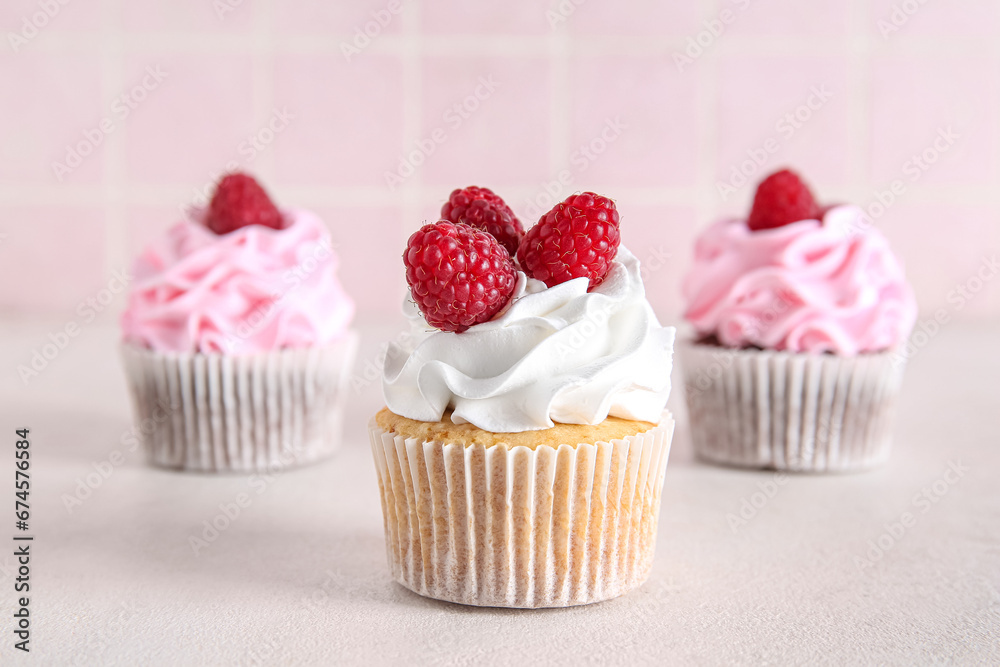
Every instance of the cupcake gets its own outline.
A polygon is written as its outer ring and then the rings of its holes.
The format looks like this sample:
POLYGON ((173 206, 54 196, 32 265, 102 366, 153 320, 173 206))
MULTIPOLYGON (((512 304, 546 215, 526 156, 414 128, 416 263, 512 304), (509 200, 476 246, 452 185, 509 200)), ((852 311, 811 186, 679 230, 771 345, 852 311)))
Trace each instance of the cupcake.
POLYGON ((678 345, 695 453, 704 460, 735 466, 814 472, 866 469, 886 460, 890 452, 894 409, 903 374, 904 356, 896 353, 909 336, 916 319, 915 299, 898 258, 861 208, 848 205, 818 206, 807 185, 793 172, 784 169, 769 176, 759 185, 748 220, 721 220, 704 231, 696 241, 693 266, 684 281, 685 317, 695 328, 696 338, 678 345))
POLYGON ((256 180, 237 172, 221 179, 208 208, 196 209, 143 251, 134 264, 133 281, 121 322, 123 333, 122 353, 136 418, 150 462, 161 467, 209 472, 262 471, 311 462, 329 455, 338 442, 345 391, 357 338, 349 328, 355 308, 336 278, 337 260, 328 230, 315 214, 299 209, 278 210, 256 180))
POLYGON ((467 605, 528 608, 579 605, 612 598, 640 585, 648 577, 654 553, 661 493, 674 423, 664 408, 669 392, 674 329, 661 327, 645 296, 638 260, 619 244, 619 217, 612 200, 589 193, 572 196, 544 216, 525 236, 504 202, 487 189, 469 188, 453 193, 438 222, 426 225, 410 237, 404 257, 411 298, 403 305, 413 329, 405 344, 390 344, 384 366, 383 387, 386 406, 368 424, 382 502, 389 568, 397 582, 421 595, 467 605), (516 264, 505 247, 517 247, 516 264))

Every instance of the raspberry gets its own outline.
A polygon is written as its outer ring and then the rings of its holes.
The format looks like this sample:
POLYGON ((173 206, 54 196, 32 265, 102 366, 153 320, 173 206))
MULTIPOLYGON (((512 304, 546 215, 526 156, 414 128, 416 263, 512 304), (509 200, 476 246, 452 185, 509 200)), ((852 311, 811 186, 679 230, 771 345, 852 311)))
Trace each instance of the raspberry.
POLYGON ((217 234, 222 235, 253 224, 279 229, 284 228, 284 221, 280 213, 265 191, 254 178, 246 174, 237 172, 228 174, 220 180, 211 201, 205 223, 208 228, 217 234))
POLYGON ((571 196, 544 215, 527 233, 519 246, 517 257, 521 266, 529 276, 543 281, 550 287, 578 277, 589 277, 589 290, 601 284, 607 275, 620 243, 619 216, 613 200, 589 192, 571 196))
POLYGON ((487 188, 470 186, 463 189, 457 189, 452 192, 447 202, 441 207, 441 218, 456 223, 464 223, 492 234, 507 250, 511 257, 515 256, 519 244, 524 234, 522 225, 503 199, 487 188))
POLYGON ((516 271, 508 253, 492 235, 469 226, 442 220, 436 223, 425 225, 410 237, 403 257, 406 268, 406 277, 413 299, 429 324, 442 330, 460 333, 475 324, 487 321, 506 306, 515 287, 516 271))
POLYGON ((820 210, 809 188, 796 173, 784 168, 768 176, 758 186, 750 215, 747 222, 749 228, 754 231, 775 228, 806 219, 819 219, 820 210))

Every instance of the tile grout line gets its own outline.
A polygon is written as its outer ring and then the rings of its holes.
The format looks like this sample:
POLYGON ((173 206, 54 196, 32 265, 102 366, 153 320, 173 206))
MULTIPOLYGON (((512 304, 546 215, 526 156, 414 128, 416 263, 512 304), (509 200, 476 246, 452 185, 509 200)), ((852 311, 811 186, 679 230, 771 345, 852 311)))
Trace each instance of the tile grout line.
POLYGON ((871 107, 871 84, 872 48, 869 35, 864 25, 865 8, 863 0, 851 0, 849 7, 849 22, 846 49, 846 58, 848 65, 848 130, 849 142, 847 147, 848 155, 848 176, 847 191, 850 198, 855 201, 864 201, 865 197, 862 193, 865 184, 869 183, 871 132, 870 122, 866 113, 871 107))
MULTIPOLYGON (((574 40, 561 29, 553 29, 549 36, 548 68, 550 77, 549 114, 549 174, 554 177, 564 168, 570 153, 572 113, 572 104, 569 79, 570 73, 570 59, 574 51, 574 40)), ((536 220, 522 220, 526 228, 534 224, 536 220)))
MULTIPOLYGON (((254 121, 254 132, 263 127, 275 105, 274 85, 275 67, 275 53, 271 22, 274 7, 273 0, 259 0, 252 5, 253 17, 253 28, 252 32, 254 43, 252 74, 254 121)), ((261 162, 255 166, 247 165, 247 171, 263 173, 265 181, 274 182, 276 173, 274 152, 273 147, 268 147, 253 157, 261 162)), ((281 140, 276 136, 275 141, 281 140)))
MULTIPOLYGON (((125 192, 127 167, 127 124, 123 121, 118 130, 107 135, 102 155, 102 187, 105 224, 105 250, 104 275, 109 276, 116 270, 128 265, 128 234, 126 216, 127 197, 125 192)), ((110 109, 112 102, 116 96, 122 93, 125 86, 123 73, 124 57, 121 23, 122 6, 119 0, 103 0, 101 7, 102 13, 101 75, 102 95, 102 108, 110 109)))
MULTIPOLYGON (((423 66, 422 39, 419 31, 421 22, 419 2, 411 1, 404 3, 401 18, 405 48, 402 57, 403 100, 402 121, 403 128, 400 155, 404 155, 416 145, 420 138, 419 134, 422 126, 423 112, 422 102, 423 94, 422 70, 423 66)), ((401 185, 399 196, 402 202, 402 210, 403 218, 400 222, 400 248, 404 245, 410 233, 422 224, 421 207, 423 185, 422 166, 415 169, 411 177, 401 185)), ((383 191, 388 185, 382 185, 383 191)))
MULTIPOLYGON (((715 166, 718 159, 717 149, 719 69, 719 56, 715 49, 711 49, 697 65, 703 67, 702 76, 698 78, 696 92, 699 141, 698 162, 696 169, 696 195, 693 204, 699 218, 691 223, 696 228, 700 228, 710 223, 718 205, 714 196, 715 166)), ((703 19, 708 19, 718 13, 717 0, 701 0, 700 5, 703 19)), ((688 70, 687 75, 694 76, 694 71, 688 70)))
MULTIPOLYGON (((420 47, 425 54, 450 56, 509 55, 513 57, 535 57, 549 53, 548 35, 433 35, 420 47)), ((248 35, 223 35, 201 36, 184 33, 158 32, 122 35, 124 46, 134 53, 202 54, 250 53, 255 49, 252 32, 248 35)), ((843 41, 834 38, 810 39, 787 38, 777 41, 765 36, 728 36, 711 47, 715 52, 756 56, 775 55, 794 57, 843 55, 843 41)), ((647 56, 668 55, 686 45, 684 38, 654 38, 643 36, 588 35, 586 40, 576 40, 578 53, 593 56, 647 56)), ((894 47, 902 55, 976 55, 984 39, 913 37, 894 47)), ((283 36, 272 34, 273 46, 284 53, 341 54, 339 42, 354 39, 352 34, 283 36)), ((32 46, 39 52, 60 54, 98 51, 101 47, 101 37, 66 35, 62 41, 49 40, 32 46)), ((398 55, 407 53, 409 38, 405 35, 380 35, 367 49, 371 54, 398 55)))
MULTIPOLYGON (((282 186, 282 191, 304 205, 335 205, 339 204, 378 208, 400 206, 404 203, 402 195, 388 194, 383 186, 336 186, 291 184, 282 186)), ((49 191, 46 186, 27 185, 22 187, 8 186, 0 187, 0 204, 22 206, 49 204, 60 206, 90 205, 98 206, 104 201, 103 190, 86 187, 70 187, 49 191)), ((699 176, 697 183, 690 186, 616 186, 616 191, 647 204, 683 204, 707 206, 710 215, 717 206, 713 193, 714 183, 709 177, 699 176)), ((996 188, 990 185, 949 185, 929 184, 908 194, 908 199, 922 203, 953 203, 959 198, 966 204, 984 205, 996 205, 996 188)), ((124 206, 133 205, 170 208, 191 192, 188 186, 154 186, 139 184, 128 187, 128 193, 119 194, 118 198, 124 206)), ((409 201, 423 212, 429 204, 441 204, 441 191, 426 189, 420 192, 414 191, 409 201)), ((519 196, 528 197, 537 193, 537 186, 529 185, 509 186, 503 191, 515 199, 519 196)))

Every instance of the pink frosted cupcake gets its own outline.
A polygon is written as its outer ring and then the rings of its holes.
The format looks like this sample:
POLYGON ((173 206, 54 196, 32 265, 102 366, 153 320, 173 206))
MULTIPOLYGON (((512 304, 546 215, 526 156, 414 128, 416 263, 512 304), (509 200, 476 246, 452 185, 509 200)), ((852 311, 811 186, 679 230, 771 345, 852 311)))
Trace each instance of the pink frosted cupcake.
POLYGON ((355 308, 336 278, 337 261, 329 233, 318 216, 301 209, 278 210, 257 182, 244 174, 230 174, 220 181, 209 208, 192 210, 190 217, 171 228, 164 237, 146 248, 134 264, 132 285, 122 319, 124 360, 136 416, 151 463, 164 467, 204 471, 255 471, 306 463, 330 455, 338 441, 345 387, 357 339, 349 327, 355 308))
POLYGON ((696 241, 694 263, 682 286, 688 306, 684 317, 695 326, 696 339, 677 345, 683 370, 695 452, 703 459, 738 466, 808 471, 843 471, 869 467, 885 460, 890 452, 893 411, 903 372, 903 356, 894 353, 906 340, 916 320, 915 300, 900 263, 884 238, 859 207, 838 205, 821 209, 796 174, 783 169, 760 183, 749 220, 724 220, 708 228, 696 241))

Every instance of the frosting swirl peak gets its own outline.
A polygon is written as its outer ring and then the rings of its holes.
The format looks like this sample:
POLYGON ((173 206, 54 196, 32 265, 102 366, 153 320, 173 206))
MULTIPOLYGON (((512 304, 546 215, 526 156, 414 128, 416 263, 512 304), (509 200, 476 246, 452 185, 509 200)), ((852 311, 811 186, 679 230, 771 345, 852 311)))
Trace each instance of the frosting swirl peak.
POLYGON ((219 236, 202 225, 203 210, 194 210, 192 218, 175 224, 164 238, 146 248, 133 265, 134 280, 122 318, 124 341, 162 352, 246 354, 326 344, 345 334, 354 313, 354 304, 344 291, 336 277, 337 260, 327 228, 317 216, 305 210, 284 210, 287 226, 280 231, 254 224, 219 236))
POLYGON ((448 408, 453 408, 452 420, 495 432, 517 432, 550 428, 556 423, 595 424, 610 416, 658 423, 669 393, 674 329, 661 327, 645 296, 637 259, 622 246, 605 281, 588 293, 588 279, 576 278, 550 288, 520 272, 510 307, 495 319, 473 326, 460 334, 430 330, 412 303, 404 304, 413 331, 406 344, 390 343, 384 364, 383 388, 387 406, 394 413, 420 421, 440 421, 448 408))

